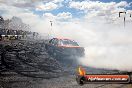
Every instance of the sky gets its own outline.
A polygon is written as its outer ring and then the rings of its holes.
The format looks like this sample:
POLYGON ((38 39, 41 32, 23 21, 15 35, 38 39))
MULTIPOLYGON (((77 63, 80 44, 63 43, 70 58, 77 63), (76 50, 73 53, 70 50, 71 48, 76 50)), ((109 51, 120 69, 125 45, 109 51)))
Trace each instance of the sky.
MULTIPOLYGON (((45 23, 47 27, 50 26, 50 21, 53 21, 53 24, 57 24, 67 22, 71 22, 77 24, 80 22, 84 21, 95 22, 95 20, 99 22, 107 21, 104 23, 116 23, 116 24, 120 23, 118 19, 119 19, 118 15, 120 11, 126 11, 127 13, 127 18, 132 12, 132 4, 131 0, 124 1, 116 0, 0 0, 0 15, 1 15, 6 19, 8 19, 14 16, 20 17, 24 22, 32 26, 33 31, 37 31, 42 32, 43 29, 41 28, 36 29, 36 23, 42 24, 44 21, 44 25, 45 23)), ((125 20, 129 20, 130 22, 129 18, 125 20)), ((121 15, 124 16, 124 14, 121 15)))
POLYGON ((37 16, 41 18, 42 17, 51 17, 51 19, 62 20, 60 21, 65 20, 78 19, 82 18, 82 19, 88 16, 97 16, 102 15, 106 16, 115 14, 116 12, 129 10, 131 12, 132 7, 132 3, 131 0, 124 1, 116 0, 81 0, 0 0, 0 15, 2 15, 6 17, 11 16, 17 15, 18 16, 22 13, 24 17, 24 13, 26 15, 37 16))
POLYGON ((132 19, 129 14, 132 14, 132 1, 130 0, 126 0, 122 1, 118 0, 0 0, 0 15, 2 15, 5 19, 9 19, 13 17, 14 16, 20 17, 24 23, 29 24, 31 27, 31 31, 35 31, 38 32, 44 36, 48 35, 56 37, 67 37, 73 39, 79 43, 79 45, 85 48, 85 52, 86 56, 81 59, 79 59, 79 62, 84 65, 99 68, 103 68, 114 69, 132 71, 132 63, 131 65, 132 59, 132 53, 131 55, 132 49, 132 29, 131 31, 132 25, 132 19), (124 16, 126 19, 126 25, 124 28, 124 24, 123 22, 124 16), (119 17, 119 12, 121 11, 122 12, 126 11, 126 14, 121 13, 121 17, 119 17), (51 28, 50 21, 52 21, 53 24, 51 28))

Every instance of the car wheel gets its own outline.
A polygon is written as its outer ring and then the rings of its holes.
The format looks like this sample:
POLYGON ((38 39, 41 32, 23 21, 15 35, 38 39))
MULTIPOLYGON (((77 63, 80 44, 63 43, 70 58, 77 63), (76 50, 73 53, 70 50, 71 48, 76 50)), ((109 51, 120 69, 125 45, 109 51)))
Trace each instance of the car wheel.
POLYGON ((84 85, 84 82, 85 78, 81 76, 76 76, 76 80, 77 82, 80 86, 84 85))

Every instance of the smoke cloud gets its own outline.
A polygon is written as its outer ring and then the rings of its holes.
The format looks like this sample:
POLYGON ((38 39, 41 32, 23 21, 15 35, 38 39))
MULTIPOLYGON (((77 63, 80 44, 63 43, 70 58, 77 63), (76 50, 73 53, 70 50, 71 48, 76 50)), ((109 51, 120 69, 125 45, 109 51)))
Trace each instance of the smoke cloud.
MULTIPOLYGON (((14 16, 21 18, 23 22, 30 25, 32 30, 31 31, 39 32, 42 36, 44 36, 43 38, 47 38, 46 36, 51 37, 65 37, 73 39, 79 43, 79 45, 85 48, 85 57, 79 59, 78 61, 82 64, 86 66, 89 66, 99 68, 115 69, 119 70, 132 71, 132 53, 131 55, 132 49, 132 29, 131 31, 132 25, 132 21, 130 17, 129 18, 128 10, 124 9, 127 7, 131 7, 131 3, 128 3, 125 1, 118 3, 115 2, 105 3, 97 1, 92 3, 91 7, 88 6, 90 5, 84 5, 87 3, 87 4, 91 4, 91 2, 73 2, 70 0, 70 2, 66 7, 70 6, 69 10, 71 8, 80 9, 81 11, 78 11, 78 14, 84 14, 86 15, 79 18, 76 18, 80 16, 73 17, 71 13, 67 12, 63 12, 59 14, 59 13, 55 15, 49 12, 50 13, 45 13, 45 11, 39 12, 36 11, 36 6, 40 4, 39 3, 34 3, 27 2, 27 4, 22 2, 6 2, 2 0, 0 0, 1 3, 0 8, 0 13, 4 18, 5 19, 9 19, 13 17, 14 16), (118 17, 120 11, 127 11, 126 20, 126 25, 124 29, 123 17, 118 17), (53 21, 53 25, 51 28, 50 21, 53 21), (25 8, 20 8, 23 7, 25 8)), ((47 8, 49 5, 49 9, 52 6, 48 4, 47 8)), ((130 14, 132 11, 130 10, 129 11, 130 14)), ((61 4, 58 6, 61 7, 61 4)), ((49 0, 45 1, 48 2, 49 0)), ((56 3, 58 2, 53 2, 56 3)))
POLYGON ((42 36, 46 36, 49 35, 52 37, 64 37, 73 39, 79 43, 79 45, 85 48, 85 57, 81 58, 78 60, 82 65, 89 66, 97 68, 103 68, 121 70, 128 71, 132 71, 132 63, 131 65, 132 59, 132 53, 131 55, 132 49, 132 39, 131 20, 127 20, 126 18, 126 26, 124 29, 123 22, 123 18, 119 18, 114 21, 108 22, 108 20, 99 17, 88 19, 74 19, 67 21, 59 21, 55 19, 51 19, 43 17, 41 17, 31 14, 27 14, 23 15, 20 13, 19 13, 18 17, 22 18, 23 21, 31 26, 33 32, 34 31, 39 32, 42 36), (50 20, 54 21, 53 22, 53 25, 51 29, 50 20))
POLYGON ((108 23, 106 21, 100 22, 100 19, 98 19, 94 22, 90 22, 85 20, 76 22, 78 21, 64 22, 54 23, 52 32, 54 37, 67 37, 76 40, 79 44, 85 48, 85 57, 79 59, 79 61, 82 65, 89 66, 97 68, 102 68, 118 70, 127 71, 132 71, 132 63, 131 65, 132 59, 132 53, 131 55, 132 49, 132 41, 131 36, 132 38, 131 22, 126 22, 126 27, 124 28, 122 20, 121 19, 123 18, 121 18, 116 21, 119 21, 118 24, 108 23))

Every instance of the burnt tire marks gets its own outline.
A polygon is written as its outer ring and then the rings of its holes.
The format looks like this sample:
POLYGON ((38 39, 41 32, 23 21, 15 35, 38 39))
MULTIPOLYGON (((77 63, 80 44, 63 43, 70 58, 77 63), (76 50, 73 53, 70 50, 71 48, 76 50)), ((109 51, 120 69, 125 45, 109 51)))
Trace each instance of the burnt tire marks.
MULTIPOLYGON (((58 61, 55 59, 51 57, 45 52, 45 48, 40 46, 45 45, 41 43, 27 42, 27 44, 23 44, 23 46, 21 43, 21 47, 20 49, 20 45, 10 46, 9 45, 2 48, 4 49, 1 49, 2 53, 1 54, 1 62, 2 62, 1 64, 4 69, 8 69, 9 70, 14 71, 19 74, 25 76, 37 78, 46 78, 44 79, 55 78, 61 76, 62 74, 61 75, 62 70, 60 65, 58 61), (27 48, 28 46, 28 50, 27 48), (6 47, 8 48, 5 48, 6 47)), ((2 68, 1 71, 3 71, 2 68)))

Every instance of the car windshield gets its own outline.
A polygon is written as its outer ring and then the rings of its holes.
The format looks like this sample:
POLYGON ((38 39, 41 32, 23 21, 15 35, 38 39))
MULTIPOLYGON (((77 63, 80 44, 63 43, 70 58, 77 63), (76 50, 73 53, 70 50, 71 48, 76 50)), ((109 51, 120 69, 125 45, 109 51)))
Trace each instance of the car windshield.
POLYGON ((65 45, 72 46, 79 46, 77 43, 77 42, 71 40, 65 39, 64 40, 60 40, 61 45, 65 45))

